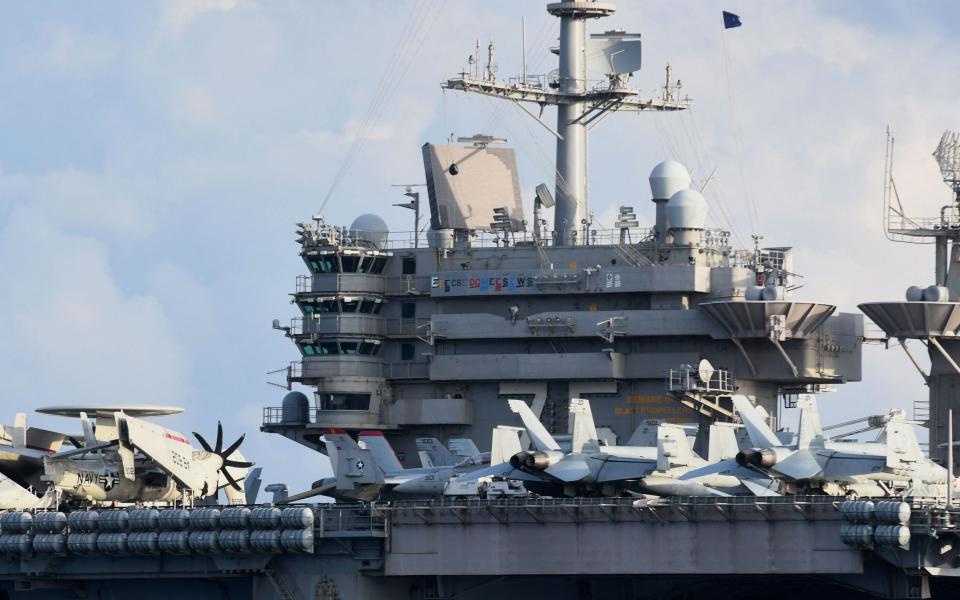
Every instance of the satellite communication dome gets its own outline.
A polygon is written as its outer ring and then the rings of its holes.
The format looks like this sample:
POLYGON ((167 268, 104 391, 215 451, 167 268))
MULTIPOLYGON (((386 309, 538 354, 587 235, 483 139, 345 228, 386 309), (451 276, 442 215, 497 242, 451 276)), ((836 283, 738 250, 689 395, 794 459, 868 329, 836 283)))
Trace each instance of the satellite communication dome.
POLYGON ((309 421, 310 403, 306 395, 298 391, 292 391, 284 396, 282 403, 282 408, 281 412, 283 422, 288 423, 305 423, 309 421))
POLYGON ((358 216, 353 222, 349 228, 350 233, 357 239, 377 249, 383 249, 386 245, 388 239, 389 231, 388 227, 384 220, 378 215, 368 213, 358 216))
POLYGON ((680 162, 668 160, 660 163, 653 168, 649 178, 652 195, 653 200, 667 200, 673 197, 675 193, 681 190, 686 189, 690 186, 691 178, 686 168, 680 162))
POLYGON ((692 189, 684 189, 677 192, 671 197, 667 206, 668 217, 671 229, 704 229, 708 207, 707 202, 700 193, 692 189))

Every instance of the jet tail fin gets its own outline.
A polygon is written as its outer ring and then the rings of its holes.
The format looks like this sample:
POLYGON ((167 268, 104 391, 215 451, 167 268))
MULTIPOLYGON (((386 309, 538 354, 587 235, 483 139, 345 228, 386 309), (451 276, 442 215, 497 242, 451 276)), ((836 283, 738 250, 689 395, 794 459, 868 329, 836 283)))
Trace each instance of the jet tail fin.
POLYGON ((429 467, 452 466, 459 462, 456 456, 449 450, 436 438, 417 438, 415 442, 421 461, 422 467, 429 467))
POLYGON ((86 412, 80 411, 80 419, 83 432, 84 442, 84 446, 92 446, 96 445, 98 441, 96 438, 93 424, 86 412))
POLYGON ((903 413, 899 412, 891 415, 890 419, 887 423, 884 431, 886 439, 886 466, 890 468, 901 468, 910 466, 925 459, 925 457, 917 439, 915 431, 911 424, 906 422, 903 413))
POLYGON ((386 473, 396 473, 404 469, 391 446, 381 431, 360 431, 359 438, 364 444, 373 454, 379 467, 386 473))
POLYGON ((732 424, 717 422, 710 425, 709 431, 708 452, 707 456, 709 462, 714 463, 733 458, 738 454, 739 448, 736 437, 736 428, 732 424))
POLYGON ((583 452, 585 448, 596 450, 600 448, 589 400, 581 398, 570 399, 569 412, 572 423, 572 433, 571 452, 576 453, 583 452))
POLYGON ((16 413, 12 435, 13 446, 20 448, 26 447, 27 417, 27 413, 16 413))
POLYGON ((522 451, 519 435, 523 430, 523 428, 506 426, 497 426, 492 431, 492 438, 490 458, 490 465, 493 466, 507 462, 514 456, 522 451))
POLYGON ((255 506, 262 482, 261 476, 262 472, 262 467, 257 467, 250 470, 243 483, 245 504, 255 506))
POLYGON ((654 447, 657 445, 657 431, 662 421, 657 419, 644 419, 637 427, 629 439, 626 445, 631 446, 654 447))
POLYGON ((754 406, 746 396, 738 394, 732 397, 733 403, 737 413, 747 430, 750 440, 754 447, 763 448, 768 448, 781 446, 781 442, 769 426, 758 407, 754 406))
POLYGON ((692 450, 684 428, 672 424, 664 423, 658 428, 657 449, 657 470, 664 471, 674 467, 693 466, 700 462, 692 450))
POLYGON ((469 458, 476 458, 481 454, 478 448, 471 438, 453 438, 448 440, 448 445, 449 449, 453 454, 462 459, 469 458))
POLYGON ((384 480, 383 474, 372 451, 368 449, 362 449, 349 435, 345 433, 325 433, 324 437, 337 483, 336 490, 351 490, 359 486, 370 484, 383 484, 384 480), (331 448, 335 451, 330 452, 331 448))
POLYGON ((798 405, 801 411, 797 441, 797 445, 798 449, 808 449, 812 447, 822 447, 824 443, 821 424, 817 402, 815 396, 811 394, 800 394, 798 397, 798 405))
POLYGON ((528 405, 523 400, 509 399, 508 403, 511 410, 519 415, 536 450, 543 451, 560 450, 560 446, 534 414, 528 405))

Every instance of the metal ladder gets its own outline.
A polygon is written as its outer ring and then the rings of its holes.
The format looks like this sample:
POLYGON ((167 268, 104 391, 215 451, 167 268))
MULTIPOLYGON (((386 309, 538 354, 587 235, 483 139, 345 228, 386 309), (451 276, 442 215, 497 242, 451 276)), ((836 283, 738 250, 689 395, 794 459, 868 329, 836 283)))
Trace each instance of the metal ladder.
POLYGON ((627 244, 616 244, 614 247, 620 256, 634 266, 649 266, 653 264, 650 260, 631 245, 627 244))
POLYGON ((296 596, 290 589, 282 576, 275 569, 266 569, 264 572, 276 591, 283 600, 297 600, 296 596))

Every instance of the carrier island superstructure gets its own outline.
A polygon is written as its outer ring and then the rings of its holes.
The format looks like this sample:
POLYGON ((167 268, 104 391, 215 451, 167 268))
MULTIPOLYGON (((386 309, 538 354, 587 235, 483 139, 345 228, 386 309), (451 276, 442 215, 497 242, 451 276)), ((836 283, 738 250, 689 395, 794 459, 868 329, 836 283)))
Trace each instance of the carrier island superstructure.
MULTIPOLYGON (((444 88, 497 97, 506 102, 557 107, 556 127, 525 110, 556 137, 556 178, 553 195, 545 183, 538 186, 532 215, 524 215, 514 152, 488 134, 462 138, 463 143, 424 144, 423 153, 430 220, 426 233, 389 233, 381 217, 364 214, 347 226, 328 225, 320 214, 299 226, 300 255, 311 272, 298 278, 292 300, 303 314, 278 328, 294 342, 303 357, 286 369, 287 381, 314 388, 313 399, 294 391, 280 407, 265 408, 263 431, 279 433, 320 451, 323 429, 382 430, 396 449, 413 459, 416 437, 470 436, 483 448, 492 426, 512 422, 504 397, 525 398, 552 432, 566 432, 566 402, 573 397, 590 398, 598 425, 607 427, 624 443, 643 418, 682 422, 731 418, 730 393, 745 393, 775 417, 779 399, 861 379, 862 315, 838 314, 832 304, 793 299, 793 248, 735 248, 729 232, 705 227, 708 205, 681 164, 667 160, 651 170, 650 189, 625 190, 615 230, 596 227, 587 206, 587 128, 618 111, 683 111, 689 103, 669 80, 656 98, 645 99, 628 82, 640 65, 640 35, 615 30, 588 36, 585 23, 614 13, 613 4, 594 2, 549 3, 547 10, 560 19, 559 68, 553 76, 498 80, 474 58, 472 68, 443 83, 444 88), (637 212, 649 212, 653 228, 638 228, 637 212), (691 376, 702 363, 712 366, 709 380, 691 376)), ((421 192, 410 190, 411 206, 420 209, 421 192)))

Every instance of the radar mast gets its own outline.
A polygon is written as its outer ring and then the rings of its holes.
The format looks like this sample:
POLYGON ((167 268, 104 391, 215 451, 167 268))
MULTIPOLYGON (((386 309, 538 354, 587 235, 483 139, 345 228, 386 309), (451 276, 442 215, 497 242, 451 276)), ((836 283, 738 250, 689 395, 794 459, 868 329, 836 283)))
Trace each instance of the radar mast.
POLYGON ((587 171, 587 133, 590 126, 612 111, 671 111, 687 109, 690 101, 680 97, 678 87, 668 83, 661 98, 641 99, 639 89, 627 87, 628 80, 632 73, 640 69, 641 50, 640 35, 616 30, 587 36, 586 20, 610 16, 617 9, 613 3, 580 0, 547 4, 547 11, 560 19, 559 70, 555 82, 545 77, 526 76, 526 64, 523 77, 507 81, 496 81, 493 76, 493 48, 489 50, 490 61, 485 78, 480 78, 477 66, 443 83, 444 88, 488 95, 513 101, 556 137, 556 166, 554 240, 555 245, 587 244, 587 235, 577 235, 588 214, 587 171), (555 130, 523 106, 521 101, 540 104, 540 114, 547 105, 557 106, 557 124, 555 130), (608 81, 588 89, 588 72, 603 72, 608 81))

